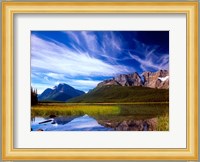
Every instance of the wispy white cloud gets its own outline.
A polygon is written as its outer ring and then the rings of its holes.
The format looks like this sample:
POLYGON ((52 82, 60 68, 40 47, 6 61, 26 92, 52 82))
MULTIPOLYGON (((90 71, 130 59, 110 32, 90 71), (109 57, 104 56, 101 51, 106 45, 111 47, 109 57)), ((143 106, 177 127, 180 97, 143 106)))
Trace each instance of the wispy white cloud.
POLYGON ((88 49, 92 51, 98 51, 98 45, 96 36, 90 32, 84 31, 82 31, 81 34, 86 44, 88 49))
POLYGON ((78 36, 75 32, 71 31, 66 31, 63 33, 66 33, 66 35, 71 37, 72 40, 78 44, 80 44, 80 41, 78 36))
MULTIPOLYGON (((104 51, 108 51, 108 49, 110 49, 114 52, 110 55, 114 55, 119 54, 116 52, 120 52, 122 49, 122 44, 120 38, 116 38, 116 36, 111 32, 108 34, 104 34, 102 40, 102 50, 104 51)), ((120 37, 119 35, 118 37, 120 37)))
POLYGON ((83 75, 86 76, 94 75, 95 76, 109 76, 114 75, 119 73, 128 72, 129 68, 125 66, 116 65, 112 65, 94 57, 91 57, 88 53, 84 52, 80 53, 81 52, 75 52, 65 46, 43 40, 34 35, 32 35, 31 39, 32 45, 31 43, 32 48, 31 52, 32 56, 31 63, 31 67, 34 69, 38 68, 39 69, 45 71, 49 71, 51 75, 51 73, 62 73, 66 75, 75 76, 83 75))
POLYGON ((149 68, 151 68, 155 70, 166 69, 168 69, 168 59, 165 59, 169 56, 167 55, 166 55, 159 59, 159 61, 157 61, 153 59, 152 59, 150 55, 145 57, 145 59, 141 59, 139 56, 129 53, 131 58, 135 60, 140 63, 140 67, 141 67, 143 71, 148 71, 149 68))
MULTIPOLYGON (((33 34, 31 36, 31 61, 32 75, 32 79, 34 83, 38 82, 37 87, 39 92, 41 92, 43 88, 50 87, 61 82, 67 83, 76 88, 84 89, 86 91, 95 87, 101 80, 87 80, 73 79, 73 77, 78 77, 83 76, 85 77, 112 76, 122 73, 128 73, 133 71, 134 69, 129 67, 117 64, 117 62, 106 62, 99 58, 94 57, 93 55, 87 52, 82 52, 78 49, 72 49, 61 43, 56 41, 51 41, 42 39, 33 34)), ((88 46, 94 46, 90 48, 96 48, 95 45, 91 45, 88 41, 88 46)), ((96 38, 91 37, 90 36, 90 41, 96 38)))
POLYGON ((88 31, 65 31, 64 33, 69 37, 71 38, 69 43, 73 48, 76 51, 80 53, 83 51, 91 51, 90 55, 93 56, 98 57, 104 57, 109 62, 113 63, 117 63, 115 59, 116 59, 116 55, 117 55, 121 54, 122 48, 122 44, 120 36, 116 37, 116 35, 112 32, 105 32, 98 36, 101 38, 98 38, 96 34, 94 32, 88 31))
POLYGON ((49 79, 46 75, 43 79, 48 82, 49 82, 49 79))
POLYGON ((65 74, 55 73, 49 72, 51 73, 47 73, 43 74, 54 79, 63 80, 65 79, 65 74))
POLYGON ((53 87, 52 86, 52 85, 45 83, 47 84, 37 83, 32 82, 31 85, 32 87, 37 89, 37 93, 40 94, 45 90, 45 89, 53 87))
POLYGON ((100 80, 74 80, 73 79, 72 84, 76 86, 78 85, 89 86, 93 87, 97 86, 98 83, 102 81, 100 80))
POLYGON ((128 53, 130 57, 139 63, 140 63, 140 68, 144 71, 149 71, 149 68, 156 70, 164 69, 168 69, 169 63, 169 54, 161 54, 158 52, 157 51, 159 47, 160 46, 154 45, 150 46, 138 41, 139 40, 133 39, 135 43, 135 47, 136 46, 134 50, 129 50, 128 53))

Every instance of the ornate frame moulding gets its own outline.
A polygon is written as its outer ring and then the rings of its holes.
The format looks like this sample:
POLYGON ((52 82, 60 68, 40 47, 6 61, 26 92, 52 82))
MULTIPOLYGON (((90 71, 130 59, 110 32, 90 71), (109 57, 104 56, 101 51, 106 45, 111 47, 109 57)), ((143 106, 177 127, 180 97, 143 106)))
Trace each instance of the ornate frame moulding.
POLYGON ((171 160, 175 159, 182 160, 198 160, 198 2, 2 2, 2 80, 2 150, 2 156, 3 160, 81 160, 156 160, 171 160), (61 13, 65 14, 72 13, 88 13, 92 14, 97 13, 113 14, 136 13, 144 13, 148 14, 152 13, 157 14, 170 13, 177 14, 181 13, 186 14, 187 18, 187 71, 186 69, 187 77, 187 148, 173 149, 164 148, 158 149, 120 149, 116 148, 110 149, 68 149, 70 148, 62 149, 49 148, 47 149, 38 149, 14 148, 14 125, 13 127, 14 106, 13 102, 14 98, 14 88, 13 59, 14 59, 13 52, 13 45, 14 39, 13 32, 14 24, 13 22, 15 14, 21 14, 19 13, 28 14, 30 13, 35 14, 41 13, 52 14, 61 13))

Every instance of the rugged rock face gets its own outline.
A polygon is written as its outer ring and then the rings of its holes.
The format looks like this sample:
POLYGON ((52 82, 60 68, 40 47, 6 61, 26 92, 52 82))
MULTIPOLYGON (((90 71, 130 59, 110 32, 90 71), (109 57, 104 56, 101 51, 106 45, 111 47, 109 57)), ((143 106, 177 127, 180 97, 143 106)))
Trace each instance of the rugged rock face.
POLYGON ((113 85, 128 86, 141 86, 143 85, 142 80, 138 73, 136 72, 132 74, 121 74, 117 76, 112 79, 106 80, 102 82, 97 85, 99 87, 101 87, 105 85, 113 85))
POLYGON ((141 78, 137 72, 136 72, 132 74, 122 74, 118 76, 117 76, 113 79, 118 82, 120 85, 125 86, 142 86, 142 82, 141 78))
POLYGON ((96 86, 101 87, 105 85, 120 85, 118 82, 113 79, 109 79, 111 80, 106 80, 102 82, 101 82, 96 86))
POLYGON ((166 70, 160 70, 158 71, 153 73, 151 72, 146 72, 142 73, 142 74, 144 81, 144 86, 147 87, 153 88, 164 89, 168 89, 169 87, 169 72, 166 70))
POLYGON ((167 80, 163 81, 160 87, 163 89, 169 89, 169 77, 167 80))
POLYGON ((112 79, 106 80, 98 84, 97 87, 101 87, 105 85, 112 85, 129 86, 142 86, 152 88, 164 89, 168 89, 169 87, 169 74, 168 70, 160 70, 156 72, 143 72, 141 76, 136 72, 132 74, 121 74, 117 76, 112 79))

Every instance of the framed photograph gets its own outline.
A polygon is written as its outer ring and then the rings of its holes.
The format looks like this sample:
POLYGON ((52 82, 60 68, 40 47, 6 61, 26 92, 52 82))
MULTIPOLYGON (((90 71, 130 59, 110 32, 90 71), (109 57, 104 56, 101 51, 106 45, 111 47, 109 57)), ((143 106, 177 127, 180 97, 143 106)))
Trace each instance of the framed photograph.
POLYGON ((198 160, 198 2, 2 2, 2 112, 2 160, 147 160, 198 160))

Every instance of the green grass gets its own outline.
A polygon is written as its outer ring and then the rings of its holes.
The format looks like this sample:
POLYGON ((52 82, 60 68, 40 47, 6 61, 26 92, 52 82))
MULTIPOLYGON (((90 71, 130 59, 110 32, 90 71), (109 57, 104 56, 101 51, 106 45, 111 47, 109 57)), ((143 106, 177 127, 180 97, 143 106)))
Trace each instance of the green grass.
POLYGON ((55 103, 57 104, 40 104, 36 106, 32 107, 31 112, 31 116, 44 116, 42 117, 48 116, 53 114, 57 116, 78 116, 87 114, 92 116, 93 115, 116 115, 120 113, 120 110, 118 106, 116 105, 85 105, 67 104, 61 104, 55 103))
POLYGON ((158 117, 157 129, 155 130, 160 131, 169 131, 169 115, 167 112, 165 115, 159 116, 158 117))
POLYGON ((121 117, 131 117, 135 119, 142 119, 154 117, 161 116, 164 114, 168 113, 169 109, 169 105, 167 104, 115 104, 82 104, 62 103, 42 103, 32 107, 31 111, 31 115, 34 116, 48 116, 53 114, 57 116, 72 116, 83 115, 87 114, 91 116, 100 116, 105 117, 109 116, 109 117, 113 116, 117 119, 121 117))
POLYGON ((113 86, 108 86, 98 87, 88 93, 78 97, 69 100, 66 102, 75 103, 118 103, 137 102, 168 102, 169 100, 169 90, 163 89, 159 89, 143 87, 127 87, 112 85, 113 86))

